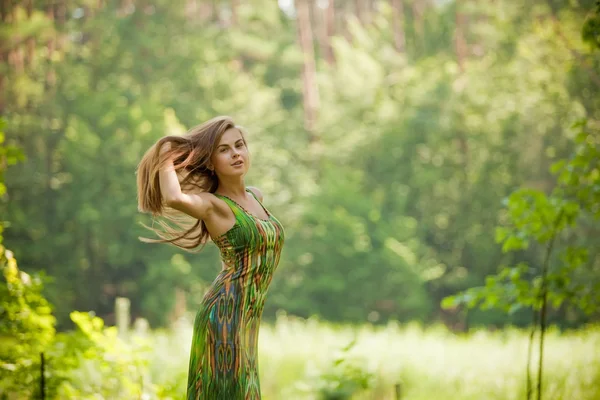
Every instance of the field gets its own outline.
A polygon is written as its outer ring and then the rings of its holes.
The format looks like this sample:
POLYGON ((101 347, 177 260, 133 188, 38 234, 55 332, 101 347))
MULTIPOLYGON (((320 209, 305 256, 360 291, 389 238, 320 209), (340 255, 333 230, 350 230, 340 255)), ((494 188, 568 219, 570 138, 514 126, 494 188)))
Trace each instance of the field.
MULTIPOLYGON (((262 393, 265 400, 293 399, 343 399, 345 394, 355 392, 353 399, 395 399, 395 384, 401 384, 401 399, 412 400, 446 399, 451 400, 513 400, 526 398, 526 366, 528 332, 514 329, 492 332, 481 330, 462 335, 453 334, 442 327, 421 328, 417 325, 390 324, 384 327, 362 326, 358 327, 338 326, 313 320, 304 321, 281 316, 276 323, 263 325, 259 344, 262 393), (334 367, 334 361, 343 354, 344 361, 334 367), (358 390, 361 381, 369 388, 358 390), (342 351, 355 340, 354 344, 347 352, 342 351)), ((544 394, 545 400, 600 400, 600 327, 590 327, 584 330, 562 333, 550 328, 546 335, 544 394)), ((172 389, 174 393, 184 393, 186 366, 192 325, 182 320, 174 332, 153 332, 155 346, 150 381, 172 389)), ((533 356, 532 376, 536 375, 538 355, 537 348, 533 356)))

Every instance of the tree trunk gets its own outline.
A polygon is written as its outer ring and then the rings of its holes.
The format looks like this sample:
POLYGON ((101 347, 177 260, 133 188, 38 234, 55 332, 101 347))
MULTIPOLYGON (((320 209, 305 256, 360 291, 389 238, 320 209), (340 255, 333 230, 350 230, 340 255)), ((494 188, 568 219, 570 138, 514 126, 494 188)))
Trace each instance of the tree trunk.
POLYGON ((335 63, 331 41, 334 34, 335 15, 334 10, 334 0, 329 0, 327 7, 323 10, 317 9, 319 17, 319 41, 322 55, 326 62, 331 65, 335 63))
POLYGON ((309 17, 309 23, 311 27, 311 31, 314 32, 315 37, 314 38, 321 49, 319 51, 322 56, 325 56, 322 53, 323 48, 321 46, 323 45, 322 40, 323 21, 321 9, 317 4, 319 0, 307 0, 308 9, 309 17))
POLYGON ((327 35, 328 53, 328 60, 331 64, 335 63, 335 57, 332 45, 333 38, 336 33, 336 28, 335 23, 336 19, 335 4, 335 0, 329 0, 328 6, 326 10, 326 19, 325 23, 327 35))
POLYGON ((392 18, 394 37, 394 43, 397 51, 403 54, 406 50, 406 43, 404 23, 404 0, 392 0, 392 9, 393 13, 392 18))
MULTIPOLYGON (((415 42, 419 48, 423 47, 425 43, 424 32, 424 15, 425 5, 424 0, 413 0, 412 5, 413 21, 415 33, 415 42)), ((424 54, 424 51, 417 52, 424 54)))
POLYGON ((373 12, 372 14, 371 1, 369 0, 359 0, 361 7, 363 15, 363 23, 365 24, 369 24, 371 23, 373 12))
MULTIPOLYGON (((8 14, 9 2, 6 0, 0 0, 0 21, 3 27, 8 25, 8 14)), ((0 64, 8 64, 8 51, 3 47, 5 46, 0 46, 0 64)), ((0 94, 4 92, 4 74, 0 74, 0 94)), ((0 114, 4 114, 4 98, 0 95, 0 114)))
POLYGON ((238 22, 238 14, 239 0, 231 0, 231 25, 233 26, 237 26, 238 22))
MULTIPOLYGON (((46 44, 48 51, 47 57, 48 63, 51 63, 56 46, 56 36, 54 36, 48 40, 46 44)), ((53 68, 49 67, 46 76, 46 88, 50 87, 54 85, 56 79, 55 72, 53 68)), ((54 3, 50 3, 47 7, 46 11, 48 19, 55 25, 55 12, 54 3)))
MULTIPOLYGON (((26 64, 30 67, 33 62, 33 61, 35 53, 35 38, 30 36, 27 40, 27 51, 26 64)), ((27 3, 26 9, 27 11, 27 15, 28 19, 31 19, 33 12, 33 0, 28 0, 27 3)))
POLYGON ((335 1, 331 4, 334 8, 333 17, 334 15, 334 31, 339 33, 346 37, 347 37, 346 20, 346 12, 347 2, 340 4, 340 1, 338 0, 337 7, 335 1))
POLYGON ((214 18, 214 6, 212 2, 200 1, 199 4, 198 10, 198 14, 199 20, 203 22, 211 19, 214 18))
POLYGON ((465 39, 466 25, 466 18, 464 14, 461 9, 462 1, 456 0, 455 25, 454 40, 454 44, 457 61, 459 68, 460 72, 463 73, 465 69, 465 64, 467 53, 467 44, 465 39))
POLYGON ((67 38, 65 34, 64 35, 64 30, 66 22, 67 12, 67 0, 56 0, 56 20, 59 26, 56 39, 57 43, 57 49, 64 49, 66 42, 67 38))
POLYGON ((198 0, 187 0, 185 6, 184 13, 187 19, 188 20, 192 20, 197 17, 196 16, 198 13, 198 0))
POLYGON ((360 22, 363 23, 364 16, 362 8, 361 0, 354 0, 354 11, 355 15, 360 22))
MULTIPOLYGON (((298 39, 303 55, 303 68, 302 72, 303 88, 304 124, 306 130, 312 134, 315 130, 318 104, 318 94, 316 82, 316 70, 313 46, 313 36, 310 22, 309 7, 308 0, 296 0, 296 4, 298 29, 298 39)), ((316 140, 312 136, 311 141, 316 140)))
POLYGON ((339 16, 340 26, 340 30, 349 43, 353 40, 350 32, 348 28, 348 19, 355 16, 354 11, 354 7, 350 1, 346 0, 346 1, 337 14, 339 16))

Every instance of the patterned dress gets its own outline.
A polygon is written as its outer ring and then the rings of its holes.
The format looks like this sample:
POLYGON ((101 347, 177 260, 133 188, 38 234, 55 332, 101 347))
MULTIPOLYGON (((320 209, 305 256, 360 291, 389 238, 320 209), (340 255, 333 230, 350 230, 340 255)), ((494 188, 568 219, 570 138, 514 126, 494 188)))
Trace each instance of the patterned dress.
MULTIPOLYGON (((213 240, 220 250, 223 268, 204 297, 202 305, 195 318, 188 375, 187 392, 187 400, 255 400, 261 398, 259 380, 257 352, 259 325, 268 287, 278 263, 284 239, 284 231, 280 222, 263 207, 268 216, 266 220, 252 215, 230 198, 221 195, 217 195, 229 205, 235 216, 235 224, 230 230, 213 240)), ((245 189, 255 197, 251 190, 245 189)))

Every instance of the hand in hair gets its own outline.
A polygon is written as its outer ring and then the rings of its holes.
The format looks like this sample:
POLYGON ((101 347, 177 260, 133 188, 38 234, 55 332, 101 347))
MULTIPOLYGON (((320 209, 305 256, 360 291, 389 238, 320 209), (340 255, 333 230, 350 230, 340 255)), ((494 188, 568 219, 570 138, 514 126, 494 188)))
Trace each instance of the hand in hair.
POLYGON ((160 236, 159 242, 168 242, 185 249, 200 248, 208 241, 209 237, 204 221, 211 216, 217 199, 213 194, 218 186, 218 177, 207 169, 213 149, 224 132, 236 126, 232 119, 226 116, 219 116, 192 128, 184 135, 167 135, 161 138, 146 151, 138 165, 137 176, 138 209, 142 212, 148 212, 154 215, 163 217, 178 226, 172 230, 151 229, 160 236), (170 214, 172 208, 197 220, 191 229, 181 226, 170 214))
POLYGON ((163 143, 159 150, 159 154, 162 155, 167 152, 172 148, 172 145, 170 141, 167 141, 163 143))

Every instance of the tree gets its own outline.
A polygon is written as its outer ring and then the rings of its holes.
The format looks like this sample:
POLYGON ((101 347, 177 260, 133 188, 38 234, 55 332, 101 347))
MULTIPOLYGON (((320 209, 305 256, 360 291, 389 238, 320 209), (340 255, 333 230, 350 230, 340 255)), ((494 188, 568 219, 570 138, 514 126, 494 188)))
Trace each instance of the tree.
MULTIPOLYGON (((485 287, 472 288, 460 294, 446 298, 443 304, 449 308, 463 303, 469 307, 481 306, 485 309, 496 307, 511 313, 523 308, 531 308, 534 312, 532 337, 539 323, 540 334, 537 394, 540 399, 542 394, 542 383, 544 334, 547 324, 547 311, 549 306, 559 309, 565 304, 588 315, 597 314, 600 303, 600 253, 597 240, 597 229, 591 221, 597 221, 600 217, 600 154, 599 131, 582 122, 573 126, 580 129, 575 138, 576 145, 570 158, 560 160, 553 165, 552 171, 558 175, 558 184, 549 195, 534 189, 521 189, 511 194, 507 202, 510 224, 506 227, 499 227, 496 236, 505 252, 520 251, 537 244, 546 248, 542 265, 536 266, 522 262, 515 266, 504 266, 497 275, 487 277, 485 287), (596 238, 595 246, 582 239, 591 235, 596 238)), ((528 399, 532 391, 529 378, 530 347, 527 369, 528 375, 528 399)))

